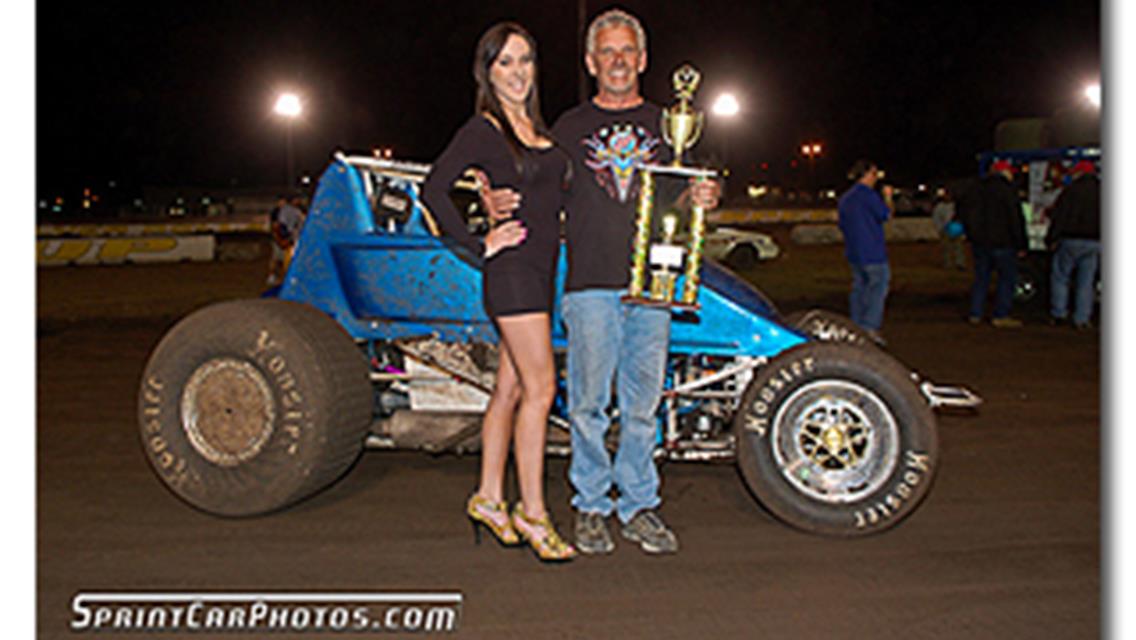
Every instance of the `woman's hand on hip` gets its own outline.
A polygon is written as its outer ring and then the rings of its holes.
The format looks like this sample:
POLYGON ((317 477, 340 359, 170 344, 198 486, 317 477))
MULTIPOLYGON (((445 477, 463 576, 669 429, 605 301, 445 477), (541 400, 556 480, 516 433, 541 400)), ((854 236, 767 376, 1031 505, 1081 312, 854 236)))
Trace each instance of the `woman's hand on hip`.
POLYGON ((490 258, 506 248, 517 246, 523 243, 527 235, 527 231, 519 220, 510 220, 494 227, 487 233, 484 240, 485 248, 485 258, 490 258))

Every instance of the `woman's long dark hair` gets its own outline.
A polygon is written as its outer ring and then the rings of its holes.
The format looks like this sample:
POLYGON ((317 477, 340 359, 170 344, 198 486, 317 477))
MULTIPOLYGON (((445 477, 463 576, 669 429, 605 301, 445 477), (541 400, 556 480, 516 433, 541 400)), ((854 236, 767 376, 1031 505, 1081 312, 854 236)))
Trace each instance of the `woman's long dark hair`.
POLYGON ((536 43, 533 37, 520 25, 514 22, 502 22, 491 27, 482 36, 477 44, 473 66, 473 75, 477 84, 477 93, 475 105, 475 114, 489 113, 497 120, 501 127, 519 173, 524 174, 524 166, 522 150, 525 146, 520 140, 504 111, 489 79, 491 65, 495 62, 510 35, 515 34, 523 38, 528 45, 533 59, 534 68, 531 88, 525 103, 525 110, 537 134, 551 140, 552 138, 542 118, 539 99, 538 63, 536 43))

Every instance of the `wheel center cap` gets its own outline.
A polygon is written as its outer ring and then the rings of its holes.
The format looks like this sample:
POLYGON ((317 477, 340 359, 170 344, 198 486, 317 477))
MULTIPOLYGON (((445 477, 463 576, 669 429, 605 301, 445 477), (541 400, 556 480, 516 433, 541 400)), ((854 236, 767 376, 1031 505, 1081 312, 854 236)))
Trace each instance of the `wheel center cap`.
POLYGON ((234 466, 257 455, 272 435, 276 412, 275 401, 270 387, 262 372, 249 362, 230 358, 218 358, 206 362, 194 371, 184 388, 181 403, 182 425, 192 446, 206 459, 221 466, 234 466))
POLYGON ((838 426, 832 426, 825 429, 822 435, 822 441, 829 452, 835 455, 845 447, 846 440, 844 430, 838 426))

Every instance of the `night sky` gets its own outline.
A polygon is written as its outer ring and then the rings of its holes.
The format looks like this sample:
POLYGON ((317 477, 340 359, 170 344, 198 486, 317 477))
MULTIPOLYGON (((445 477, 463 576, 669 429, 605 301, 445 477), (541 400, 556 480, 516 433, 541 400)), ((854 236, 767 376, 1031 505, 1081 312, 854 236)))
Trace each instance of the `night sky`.
MULTIPOLYGON (((430 162, 469 114, 473 103, 472 54, 478 36, 497 20, 514 19, 531 30, 539 43, 542 105, 547 122, 578 101, 577 6, 576 0, 474 2, 335 0, 320 2, 202 1, 186 3, 40 2, 37 8, 37 197, 92 184, 191 186, 271 186, 285 182, 285 126, 270 112, 276 89, 293 88, 305 96, 307 112, 295 130, 297 168, 319 175, 336 149, 363 152, 377 146, 391 146, 399 158, 430 162)), ((901 184, 972 173, 975 153, 992 147, 995 124, 1010 117, 1045 117, 1079 102, 1084 83, 1100 79, 1100 5, 1085 1, 918 2, 914 1, 626 2, 621 5, 641 17, 648 32, 650 61, 643 92, 658 102, 670 102, 669 74, 682 62, 691 61, 704 72, 698 99, 705 109, 721 89, 737 92, 744 112, 730 124, 710 119, 699 153, 726 153, 738 175, 766 161, 774 178, 789 182, 805 168, 798 151, 802 141, 817 139, 826 147, 816 166, 818 181, 840 188, 846 168, 858 156, 873 157, 901 184)), ((586 4, 589 19, 610 5, 593 0, 586 4)))

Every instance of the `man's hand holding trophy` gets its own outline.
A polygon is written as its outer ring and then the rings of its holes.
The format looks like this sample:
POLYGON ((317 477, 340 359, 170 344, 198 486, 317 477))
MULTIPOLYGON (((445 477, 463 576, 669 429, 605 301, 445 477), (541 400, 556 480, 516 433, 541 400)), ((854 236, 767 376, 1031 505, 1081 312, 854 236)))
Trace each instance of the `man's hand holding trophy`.
POLYGON ((704 239, 706 201, 717 201, 717 185, 709 180, 717 175, 713 170, 687 166, 682 163, 683 153, 696 143, 702 131, 703 115, 692 107, 693 96, 702 75, 689 63, 679 68, 673 75, 673 79, 677 102, 663 110, 661 128, 664 139, 673 152, 673 162, 668 165, 645 165, 641 167, 639 198, 629 291, 623 300, 635 303, 696 310, 704 239), (655 178, 658 174, 694 178, 688 233, 679 234, 680 217, 673 209, 661 214, 660 224, 655 224, 655 178), (676 286, 681 273, 683 280, 682 292, 676 296, 676 286), (680 244, 679 237, 685 237, 685 244, 680 244))

